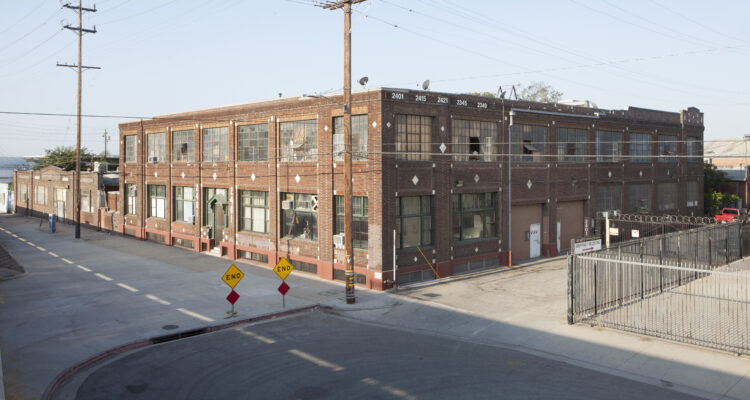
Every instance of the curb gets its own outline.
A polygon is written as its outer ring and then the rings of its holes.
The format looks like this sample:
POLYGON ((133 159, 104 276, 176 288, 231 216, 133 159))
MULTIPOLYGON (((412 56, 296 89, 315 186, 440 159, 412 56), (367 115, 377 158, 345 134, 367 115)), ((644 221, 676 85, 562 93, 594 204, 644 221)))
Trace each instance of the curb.
MULTIPOLYGON (((234 321, 218 325, 184 331, 172 334, 159 336, 130 343, 105 351, 64 370, 55 378, 42 395, 41 399, 46 400, 50 400, 60 386, 68 379, 75 374, 83 369, 111 356, 151 345, 163 343, 184 338, 205 334, 233 327, 237 325, 266 320, 307 311, 313 311, 322 307, 318 304, 283 311, 234 321)), ((4 392, 0 391, 0 400, 4 400, 4 392)), ((2 370, 0 364, 0 378, 2 377, 2 370)), ((0 379, 0 389, 2 389, 2 380, 0 379)))

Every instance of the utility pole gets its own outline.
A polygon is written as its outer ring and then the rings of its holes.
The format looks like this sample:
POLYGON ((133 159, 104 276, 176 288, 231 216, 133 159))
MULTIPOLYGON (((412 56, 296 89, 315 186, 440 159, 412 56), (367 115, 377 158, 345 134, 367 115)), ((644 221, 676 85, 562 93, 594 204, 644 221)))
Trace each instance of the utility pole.
POLYGON ((86 29, 82 27, 82 16, 84 11, 89 12, 96 12, 96 8, 86 8, 82 7, 81 0, 79 0, 77 6, 66 3, 63 7, 77 11, 78 15, 78 27, 69 26, 69 24, 63 27, 72 31, 77 31, 78 37, 78 64, 74 65, 57 63, 57 66, 76 68, 78 77, 77 98, 77 128, 76 151, 76 168, 73 189, 74 202, 75 234, 76 239, 80 239, 80 159, 81 137, 81 104, 82 82, 82 69, 101 69, 98 67, 82 66, 82 39, 83 33, 96 33, 96 28, 90 29, 86 29))
POLYGON ((106 163, 107 159, 107 143, 110 139, 110 137, 108 134, 106 128, 102 136, 104 139, 104 160, 106 163))
POLYGON ((343 95, 344 105, 344 149, 344 190, 345 212, 345 226, 344 231, 345 241, 346 277, 346 304, 352 304, 356 303, 354 280, 355 282, 352 228, 352 150, 351 144, 352 140, 351 129, 351 6, 366 0, 341 0, 325 2, 319 6, 325 9, 332 10, 343 8, 344 14, 344 91, 343 95))

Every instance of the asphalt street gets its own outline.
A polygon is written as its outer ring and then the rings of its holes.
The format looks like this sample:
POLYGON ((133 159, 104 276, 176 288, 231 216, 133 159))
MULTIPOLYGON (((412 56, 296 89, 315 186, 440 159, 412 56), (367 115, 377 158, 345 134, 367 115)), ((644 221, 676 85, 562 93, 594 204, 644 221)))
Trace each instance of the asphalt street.
POLYGON ((342 399, 350 398, 395 399, 471 399, 475 398, 534 399, 689 399, 694 397, 630 380, 511 350, 375 326, 327 314, 319 310, 265 323, 253 324, 156 345, 121 356, 92 372, 77 391, 75 398, 82 400, 105 399, 342 399))

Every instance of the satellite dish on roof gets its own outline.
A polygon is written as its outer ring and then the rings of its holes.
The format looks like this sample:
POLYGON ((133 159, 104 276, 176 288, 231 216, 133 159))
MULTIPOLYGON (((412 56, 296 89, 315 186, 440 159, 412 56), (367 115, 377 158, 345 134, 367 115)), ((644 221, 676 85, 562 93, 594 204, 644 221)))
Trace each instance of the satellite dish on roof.
POLYGON ((425 80, 422 84, 422 89, 424 90, 428 90, 430 82, 430 80, 425 80))
POLYGON ((367 76, 363 76, 365 77, 360 78, 358 82, 361 86, 365 86, 369 80, 367 76))

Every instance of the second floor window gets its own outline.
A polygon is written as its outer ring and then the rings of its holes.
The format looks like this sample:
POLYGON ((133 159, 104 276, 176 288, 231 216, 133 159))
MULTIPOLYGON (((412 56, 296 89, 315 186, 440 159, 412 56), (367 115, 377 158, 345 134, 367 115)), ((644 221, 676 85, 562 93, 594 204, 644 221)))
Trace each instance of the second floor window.
MULTIPOLYGON (((354 248, 363 249, 368 249, 368 198, 363 196, 352 196, 352 244, 354 248)), ((343 196, 338 195, 334 197, 336 217, 335 220, 335 234, 344 234, 345 222, 345 201, 343 196)))
POLYGON ((642 133, 630 133, 629 138, 629 161, 635 163, 646 163, 651 162, 651 135, 642 133))
POLYGON ((511 129, 511 153, 515 155, 514 160, 531 161, 543 161, 543 156, 545 152, 546 133, 547 129, 545 126, 529 125, 522 125, 514 124, 511 129))
POLYGON ((137 135, 128 135, 124 136, 125 144, 125 162, 137 162, 137 135))
POLYGON ((317 121, 313 119, 309 120, 282 122, 280 125, 280 140, 281 162, 306 161, 317 161, 317 121))
POLYGON ((431 159, 431 141, 432 117, 415 115, 396 115, 396 150, 398 158, 406 160, 427 160, 431 159))
POLYGON ((584 161, 586 153, 586 130, 566 128, 557 128, 557 149, 558 161, 562 162, 565 161, 584 161))
POLYGON ((677 136, 663 135, 658 135, 658 148, 659 162, 677 162, 677 136))
POLYGON ((163 162, 165 161, 165 133, 153 133, 147 135, 147 140, 148 162, 154 163, 163 162))
POLYGON ((700 157, 702 152, 701 147, 701 142, 698 138, 694 137, 687 137, 687 150, 688 162, 696 162, 700 161, 700 157))
POLYGON ((203 162, 219 162, 228 161, 229 146, 228 139, 228 127, 218 127, 216 128, 204 128, 202 132, 203 136, 203 162))
POLYGON ((596 131, 596 151, 597 161, 604 162, 614 162, 620 160, 622 152, 621 144, 622 138, 622 133, 615 131, 596 131))
POLYGON ((148 196, 150 207, 149 217, 160 218, 165 218, 166 200, 166 185, 148 185, 148 196))
POLYGON ((183 130, 181 131, 174 131, 172 136, 173 154, 172 158, 173 162, 194 162, 195 155, 194 140, 194 130, 183 130))
POLYGON ((455 119, 452 122, 453 148, 453 159, 457 161, 493 161, 494 145, 497 134, 497 123, 493 122, 455 119))
POLYGON ((258 124, 254 125, 248 125, 238 126, 238 161, 266 161, 268 150, 268 124, 258 124))
MULTIPOLYGON (((368 115, 355 115, 351 117, 351 123, 352 137, 351 142, 352 160, 367 160, 368 121, 368 115)), ((334 117, 334 123, 333 144, 334 148, 333 153, 335 161, 344 161, 344 122, 343 117, 334 117)))

